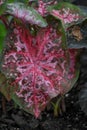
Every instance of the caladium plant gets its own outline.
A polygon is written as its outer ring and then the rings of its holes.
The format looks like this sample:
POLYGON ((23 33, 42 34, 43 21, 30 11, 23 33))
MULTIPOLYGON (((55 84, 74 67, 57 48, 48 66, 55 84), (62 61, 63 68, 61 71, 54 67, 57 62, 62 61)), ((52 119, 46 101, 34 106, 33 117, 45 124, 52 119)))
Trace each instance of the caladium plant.
MULTIPOLYGON (((51 99, 59 95, 61 96, 68 92, 72 88, 78 77, 79 72, 76 66, 78 52, 77 49, 69 49, 66 43, 67 39, 66 37, 66 33, 69 27, 73 25, 81 22, 86 19, 86 15, 79 9, 75 6, 67 3, 63 3, 57 4, 54 1, 54 6, 48 5, 53 2, 45 3, 42 0, 38 1, 38 6, 30 7, 29 2, 26 4, 18 2, 12 3, 8 2, 5 6, 4 14, 8 20, 9 24, 8 25, 8 31, 6 36, 5 34, 5 38, 1 55, 1 74, 0 90, 5 96, 8 100, 12 99, 22 108, 26 111, 30 113, 35 115, 35 117, 39 117, 41 111, 45 109, 46 105, 51 101, 51 99), (6 85, 3 81, 6 80, 6 85), (41 7, 42 4, 42 9, 41 7)), ((3 21, 1 16, 2 23, 3 21)))

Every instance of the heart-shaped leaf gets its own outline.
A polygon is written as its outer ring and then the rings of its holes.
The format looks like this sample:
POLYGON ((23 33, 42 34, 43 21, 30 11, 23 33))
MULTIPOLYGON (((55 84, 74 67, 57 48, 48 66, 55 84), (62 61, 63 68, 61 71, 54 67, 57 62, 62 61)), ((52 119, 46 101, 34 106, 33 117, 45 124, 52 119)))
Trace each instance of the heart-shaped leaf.
POLYGON ((68 91, 71 89, 72 85, 76 81, 78 76, 75 68, 77 51, 75 50, 64 50, 61 48, 62 44, 62 35, 61 35, 57 33, 57 29, 55 24, 46 28, 41 28, 37 30, 33 26, 33 31, 35 31, 35 35, 32 35, 32 27, 30 28, 29 26, 29 29, 24 26, 24 24, 19 25, 16 21, 11 23, 9 32, 7 36, 5 50, 4 48, 1 60, 2 64, 1 65, 1 69, 2 73, 4 73, 6 77, 12 80, 12 85, 14 89, 14 95, 12 91, 12 99, 16 101, 22 108, 38 117, 41 111, 45 108, 47 104, 50 100, 58 95, 63 95, 68 91))
POLYGON ((42 17, 34 8, 30 7, 27 5, 20 2, 14 2, 16 3, 11 3, 7 4, 7 11, 5 12, 9 13, 9 14, 14 16, 20 19, 24 22, 30 23, 31 24, 35 24, 41 27, 46 27, 47 25, 47 23, 45 19, 43 18, 42 17))

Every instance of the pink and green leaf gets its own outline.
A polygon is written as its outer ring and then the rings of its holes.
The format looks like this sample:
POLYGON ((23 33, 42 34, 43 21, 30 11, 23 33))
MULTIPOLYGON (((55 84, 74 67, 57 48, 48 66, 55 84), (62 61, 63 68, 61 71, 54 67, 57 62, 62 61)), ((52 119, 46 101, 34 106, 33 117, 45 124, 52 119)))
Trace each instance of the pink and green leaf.
POLYGON ((17 2, 13 3, 8 3, 7 6, 7 11, 6 12, 10 14, 11 15, 12 15, 17 18, 20 19, 25 23, 25 22, 29 23, 33 25, 33 24, 37 25, 41 27, 46 27, 47 25, 47 23, 45 19, 33 8, 27 5, 20 2, 17 2))
POLYGON ((72 4, 65 2, 61 2, 55 5, 51 6, 50 7, 49 5, 48 10, 50 13, 52 15, 56 18, 61 20, 64 27, 66 29, 71 26, 75 24, 82 23, 86 18, 87 20, 87 16, 85 12, 78 7, 72 4))
POLYGON ((12 80, 11 86, 12 86, 14 90, 14 94, 13 95, 13 91, 11 95, 13 100, 14 100, 25 110, 33 114, 37 117, 40 115, 41 111, 45 109, 46 106, 50 100, 58 95, 63 95, 72 88, 72 83, 76 81, 78 76, 76 74, 76 61, 77 51, 75 50, 64 50, 61 48, 62 44, 62 35, 58 34, 55 25, 46 27, 47 28, 41 28, 37 30, 33 26, 33 30, 35 30, 36 34, 37 35, 32 35, 31 31, 32 27, 30 30, 22 24, 18 24, 17 22, 12 22, 11 26, 10 24, 10 29, 6 39, 5 46, 2 57, 1 62, 2 62, 1 67, 2 73, 8 78, 12 80))

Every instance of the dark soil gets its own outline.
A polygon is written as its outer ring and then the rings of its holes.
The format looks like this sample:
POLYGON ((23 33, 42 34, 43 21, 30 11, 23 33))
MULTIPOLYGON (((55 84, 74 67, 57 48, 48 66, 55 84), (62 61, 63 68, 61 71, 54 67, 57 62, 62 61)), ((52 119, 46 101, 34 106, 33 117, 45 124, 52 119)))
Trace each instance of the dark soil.
MULTIPOLYGON (((85 85, 87 88, 87 50, 83 50, 82 54, 80 58, 81 65, 80 72, 80 76, 76 84, 72 90, 67 94, 65 95, 66 111, 67 112, 63 113, 57 117, 54 117, 53 110, 46 110, 44 111, 39 119, 36 119, 31 115, 18 108, 18 107, 14 105, 12 101, 11 102, 7 102, 6 100, 6 111, 5 109, 3 113, 2 106, 0 105, 0 129, 1 130, 87 130, 87 117, 83 111, 82 111, 78 102, 78 97, 80 90, 82 90, 84 87, 85 85)), ((1 98, 2 100, 2 95, 0 95, 0 103, 1 104, 2 103, 1 98)))

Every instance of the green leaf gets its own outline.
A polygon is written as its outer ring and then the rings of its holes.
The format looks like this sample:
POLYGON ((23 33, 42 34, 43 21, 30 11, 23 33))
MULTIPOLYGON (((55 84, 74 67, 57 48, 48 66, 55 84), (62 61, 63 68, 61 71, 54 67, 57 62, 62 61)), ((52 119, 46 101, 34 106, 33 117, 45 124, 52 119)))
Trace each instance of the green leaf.
POLYGON ((62 48, 65 49, 66 49, 67 45, 66 43, 67 43, 66 35, 64 27, 62 24, 61 20, 59 20, 58 25, 58 32, 61 34, 62 38, 62 48))
POLYGON ((19 2, 15 2, 17 3, 11 3, 7 4, 7 13, 9 13, 9 14, 14 16, 15 17, 19 18, 20 19, 24 22, 30 23, 31 24, 35 24, 41 27, 46 27, 47 25, 47 24, 46 20, 42 18, 42 17, 35 9, 24 4, 19 2))
POLYGON ((0 91, 5 97, 8 101, 11 100, 11 96, 12 90, 13 89, 10 85, 4 74, 3 75, 0 71, 0 91))
POLYGON ((17 2, 17 0, 7 0, 8 4, 9 3, 17 2))
POLYGON ((2 3, 4 4, 0 5, 0 15, 4 14, 6 10, 6 3, 2 3))
POLYGON ((30 0, 7 0, 8 3, 19 2, 17 1, 21 2, 26 3, 30 0))
POLYGON ((0 54, 2 52, 4 40, 5 40, 5 37, 7 33, 7 31, 3 23, 1 21, 0 23, 0 54))
POLYGON ((62 98, 62 96, 58 98, 56 102, 51 102, 52 105, 54 110, 54 116, 57 117, 58 117, 60 107, 60 103, 62 98))
POLYGON ((50 13, 52 15, 56 18, 61 20, 63 25, 64 25, 65 30, 67 30, 67 28, 71 26, 82 22, 86 19, 87 19, 87 17, 86 13, 83 12, 85 11, 83 11, 78 7, 72 4, 66 2, 62 2, 55 5, 51 6, 50 7, 49 5, 48 10, 50 13))

